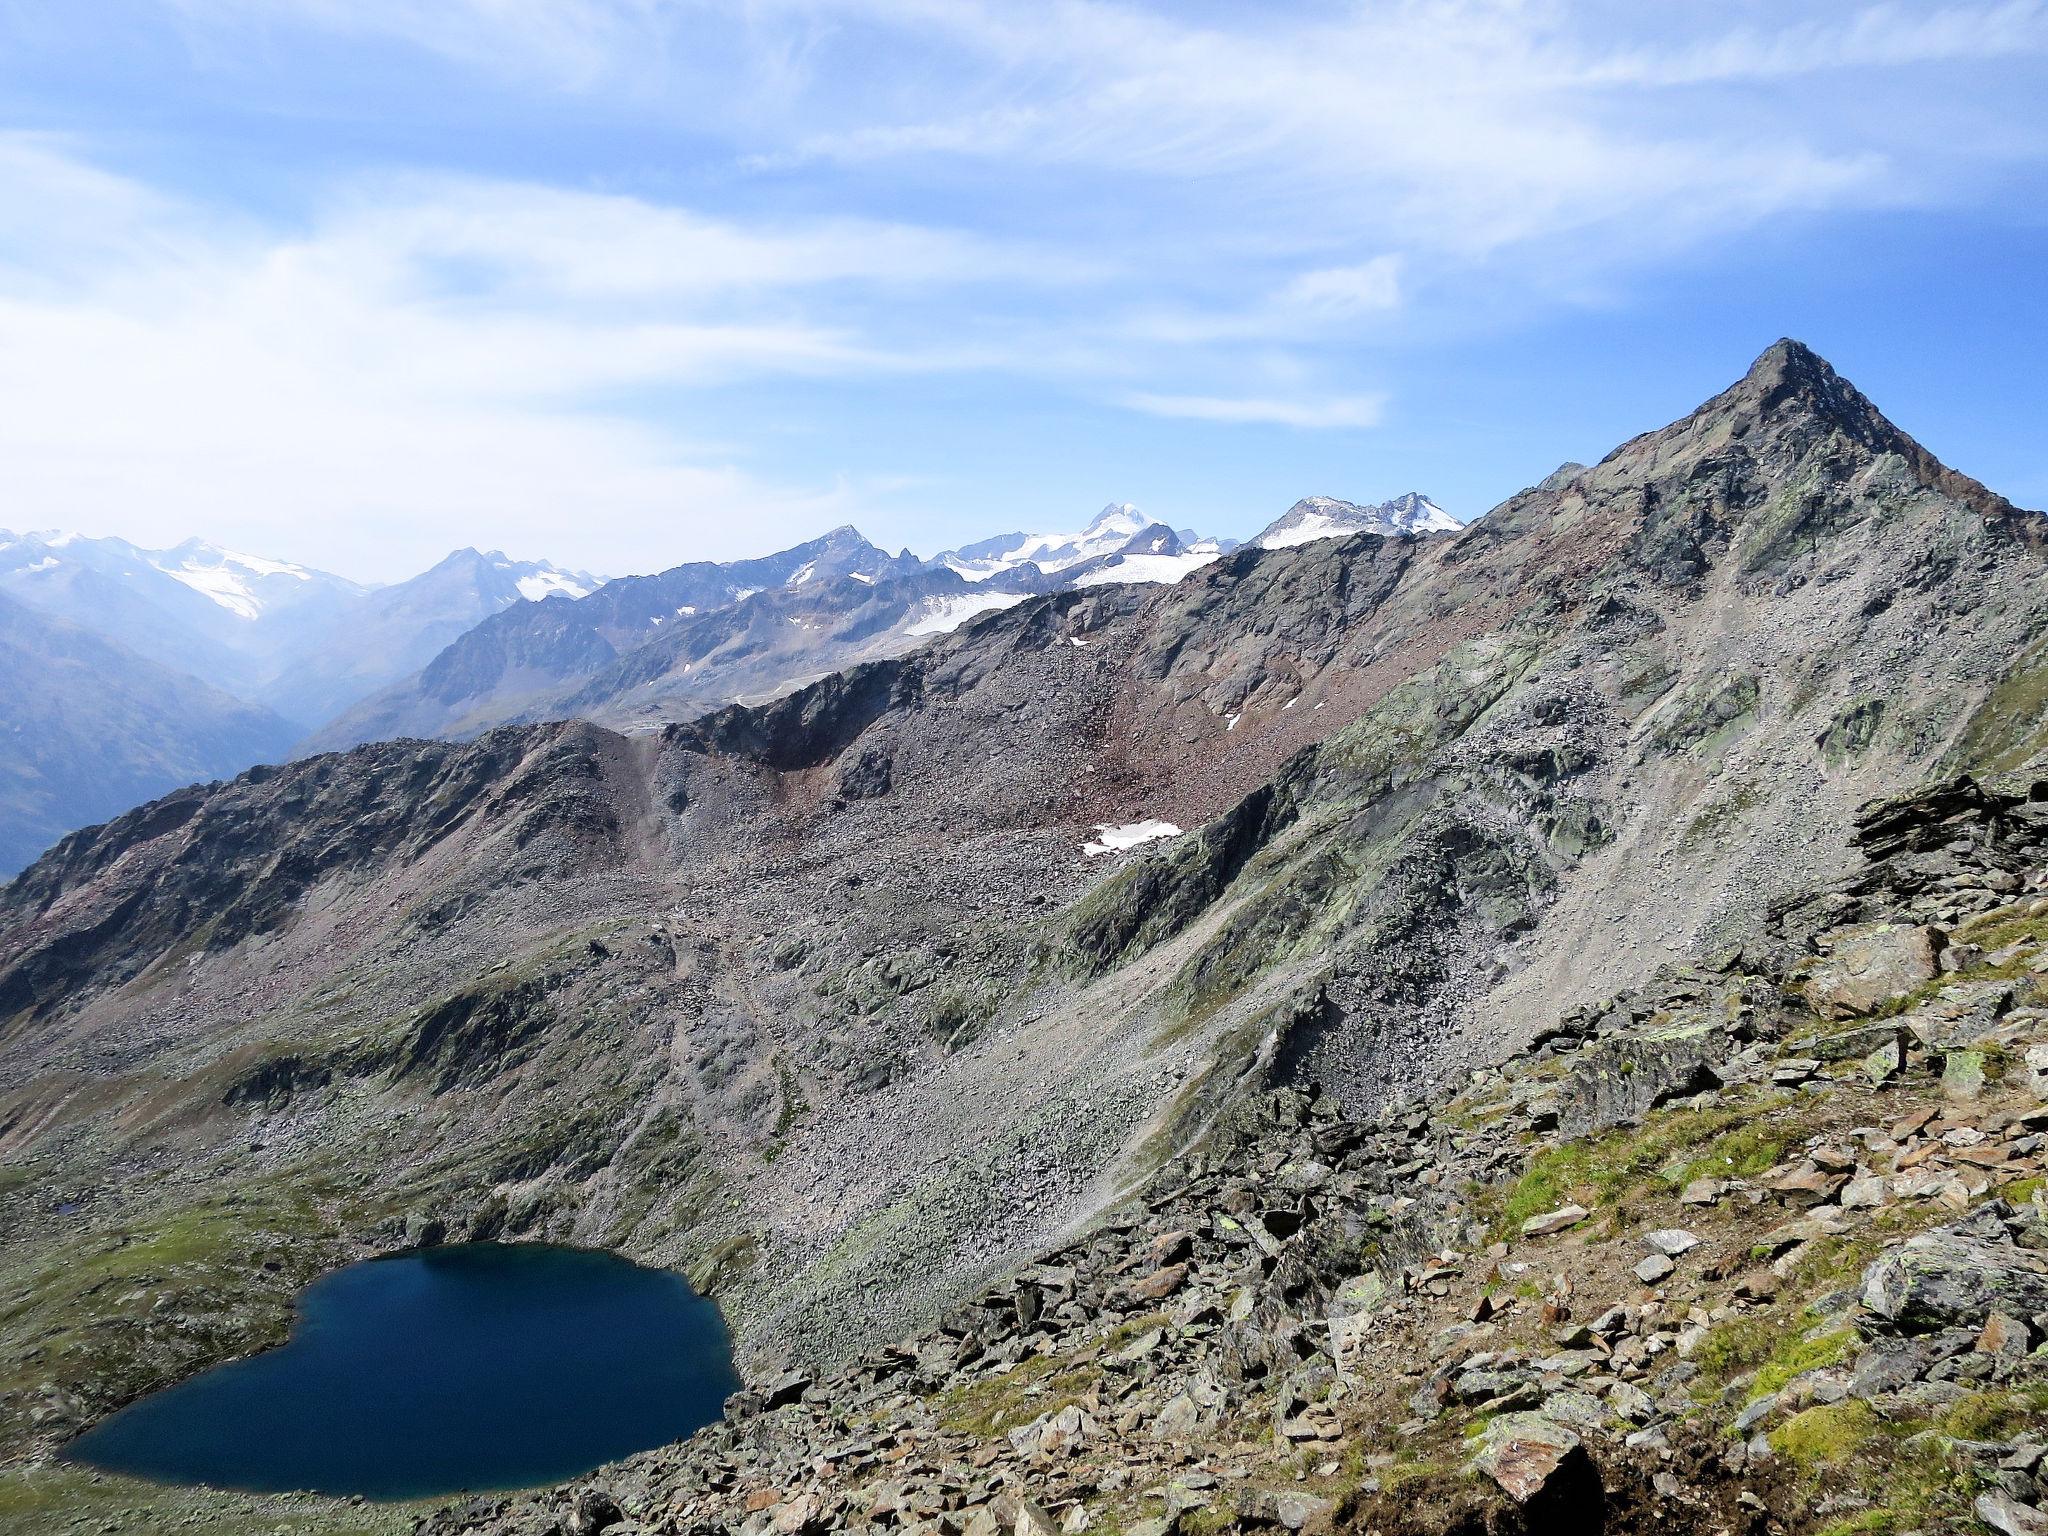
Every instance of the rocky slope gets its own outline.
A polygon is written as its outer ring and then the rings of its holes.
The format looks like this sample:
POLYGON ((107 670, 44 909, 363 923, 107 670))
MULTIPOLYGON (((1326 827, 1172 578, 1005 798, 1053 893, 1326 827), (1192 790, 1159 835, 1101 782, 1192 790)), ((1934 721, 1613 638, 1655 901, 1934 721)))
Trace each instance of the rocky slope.
POLYGON ((2048 596, 2038 520, 1935 462, 1811 353, 1783 343, 1695 415, 1520 495, 1455 537, 1332 539, 1228 555, 1178 584, 1047 593, 776 700, 630 738, 584 722, 502 728, 465 743, 399 742, 311 760, 164 801, 63 843, 0 896, 0 1233, 0 1427, 25 1455, 140 1390, 223 1353, 216 1298, 248 1296, 229 1333, 253 1342, 282 1322, 281 1285, 242 1285, 257 1250, 290 1282, 342 1254, 460 1235, 552 1235, 686 1268, 725 1305, 750 1373, 829 1363, 932 1324, 959 1298, 1065 1241, 1185 1148, 1201 1147, 1259 1084, 1312 1086, 1353 1121, 1457 1092, 1471 1070, 1556 1029, 1559 1014, 1753 938, 1773 902, 1856 865, 1848 835, 1859 803, 1963 765, 2013 770, 2038 757, 2048 596), (1151 821, 1197 830, 1097 858, 1098 829, 1151 821), (177 1258, 123 1289, 94 1277, 175 1234, 177 1258))
POLYGON ((1015 1533, 1280 1531, 2038 1531, 2048 1479, 2048 1180, 2048 781, 2002 796, 1964 779, 1859 818, 1860 865, 1848 879, 1784 906, 1741 949, 1558 1019, 1539 1042, 1447 1093, 1357 1120, 1328 1096, 1288 1088, 1246 1098, 1206 1138, 1073 1241, 1040 1254, 924 1332, 826 1372, 767 1376, 691 1442, 634 1458, 570 1489, 458 1505, 425 1521, 428 1532, 642 1531, 1015 1533))

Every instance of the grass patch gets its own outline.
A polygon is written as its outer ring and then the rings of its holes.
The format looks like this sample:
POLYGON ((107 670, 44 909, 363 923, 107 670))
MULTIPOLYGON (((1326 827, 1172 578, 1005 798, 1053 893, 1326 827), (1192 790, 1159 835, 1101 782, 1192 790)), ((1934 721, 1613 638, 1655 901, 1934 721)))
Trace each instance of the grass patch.
POLYGON ((1814 1336, 1796 1335, 1783 1338, 1758 1369, 1750 1390, 1750 1401, 1778 1393, 1793 1379, 1810 1371, 1844 1363, 1855 1354, 1860 1345, 1860 1338, 1854 1329, 1843 1327, 1814 1336))
POLYGON ((1080 1401, 1099 1377, 1093 1368, 1078 1368, 1059 1357, 1038 1356, 1020 1363, 1008 1373, 990 1376, 946 1390, 934 1402, 934 1417, 940 1428, 984 1441, 1048 1413, 1055 1413, 1080 1401))
POLYGON ((354 1255, 345 1233, 365 1230, 390 1212, 359 1207, 342 1190, 313 1174, 293 1180, 271 1180, 78 1235, 0 1261, 0 1446, 20 1445, 38 1432, 29 1415, 37 1401, 71 1399, 76 1414, 96 1415, 205 1365, 282 1341, 300 1287, 354 1255))
POLYGON ((1794 1131, 1760 1118, 1758 1105, 1740 1103, 1705 1109, 1671 1109, 1652 1114, 1638 1127, 1621 1129, 1594 1139, 1566 1143, 1537 1154, 1502 1199, 1494 1224, 1497 1237, 1516 1237, 1523 1221, 1575 1199, 1595 1210, 1615 1210, 1636 1199, 1673 1194, 1700 1177, 1752 1177, 1777 1164, 1794 1138, 1794 1131))

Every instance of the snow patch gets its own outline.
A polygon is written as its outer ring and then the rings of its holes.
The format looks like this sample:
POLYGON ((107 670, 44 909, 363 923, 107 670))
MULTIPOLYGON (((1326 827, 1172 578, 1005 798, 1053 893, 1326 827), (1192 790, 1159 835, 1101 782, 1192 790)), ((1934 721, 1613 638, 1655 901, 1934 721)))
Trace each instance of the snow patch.
POLYGON ((1114 563, 1083 574, 1073 582, 1076 587, 1126 583, 1173 584, 1217 559, 1217 554, 1186 553, 1179 555, 1126 555, 1114 563))
POLYGON ((1096 824, 1097 839, 1083 845, 1084 855, 1091 857, 1126 850, 1148 842, 1181 836, 1183 829, 1172 823, 1161 820, 1149 819, 1124 825, 1096 824))
POLYGON ((928 600, 926 615, 906 629, 906 635, 919 636, 949 633, 980 614, 1008 608, 1025 600, 1025 594, 997 593, 983 593, 928 600))

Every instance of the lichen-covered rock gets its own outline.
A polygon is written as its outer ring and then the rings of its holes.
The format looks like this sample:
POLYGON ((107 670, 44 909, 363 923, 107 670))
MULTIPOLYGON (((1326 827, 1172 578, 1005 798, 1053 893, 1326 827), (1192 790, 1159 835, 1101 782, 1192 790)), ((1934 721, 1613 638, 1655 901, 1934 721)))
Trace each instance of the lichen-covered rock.
POLYGON ((1559 1126, 1567 1136, 1578 1136, 1616 1125, 1633 1123, 1664 1102, 1719 1085, 1715 1067, 1727 1056, 1728 1038, 1718 1024, 1698 1017, 1659 1028, 1648 1028, 1605 1041, 1579 1054, 1559 1097, 1559 1126))
POLYGON ((1939 936, 1932 928, 1895 923, 1871 923, 1838 930, 1827 955, 1804 975, 1804 991, 1807 1001, 1823 1018, 1838 1019, 1866 1015, 1882 1004, 1913 989, 1938 975, 1939 936))
POLYGON ((2048 1310, 2048 1255, 2007 1242, 1989 1241, 1951 1228, 1918 1236, 1874 1261, 1864 1275, 1863 1300, 1866 1307, 1907 1333, 1927 1332, 1951 1326, 1981 1328, 1994 1311, 2027 1318, 2048 1310))

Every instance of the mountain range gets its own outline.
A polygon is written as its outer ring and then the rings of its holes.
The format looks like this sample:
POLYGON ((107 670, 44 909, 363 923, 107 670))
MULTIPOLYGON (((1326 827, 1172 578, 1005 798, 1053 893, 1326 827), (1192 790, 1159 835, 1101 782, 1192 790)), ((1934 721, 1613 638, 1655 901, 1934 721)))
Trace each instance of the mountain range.
POLYGON ((160 737, 162 710, 134 714, 139 739, 104 757, 96 750, 119 721, 81 695, 76 712, 46 711, 36 759, 0 751, 0 872, 14 870, 58 835, 188 781, 231 774, 252 764, 399 735, 463 735, 510 721, 578 715, 626 727, 657 726, 733 702, 764 699, 858 661, 898 654, 975 617, 1060 586, 1177 580, 1237 546, 1150 521, 1128 504, 1111 504, 1076 534, 1004 535, 927 559, 882 551, 848 527, 760 559, 684 564, 655 575, 607 581, 547 563, 464 549, 405 582, 373 588, 304 566, 190 541, 165 551, 67 533, 0 534, 0 591, 24 605, 8 630, 19 668, 44 673, 45 700, 79 641, 71 631, 35 632, 39 613, 108 643, 109 667, 139 693, 137 663, 177 679, 156 689, 192 727, 160 737))
MULTIPOLYGON (((1468 1116, 1383 1168, 1389 1206, 1307 1255, 1291 1246, 1372 1131, 1431 1127, 1420 1106, 1489 1087, 1481 1069, 1527 1046, 1626 1034, 1576 1093, 1649 1106, 1720 1082, 1687 1030, 1732 1051, 1770 1010, 1822 994, 1780 952, 1858 920, 1868 801, 1957 775, 2024 775, 2047 764, 2048 538, 2041 519, 1938 461, 1810 349, 1782 341, 1689 416, 1545 478, 1454 534, 1333 536, 1221 553, 1176 582, 1061 584, 776 695, 625 733, 581 717, 503 724, 462 740, 383 740, 177 792, 63 840, 0 892, 0 1131, 16 1173, 0 1192, 0 1381, 0 1441, 27 1455, 157 1383, 279 1335, 296 1285, 346 1257, 457 1238, 526 1237, 610 1248, 685 1272, 720 1302, 762 1406, 840 1414, 836 1439, 913 1445, 913 1423, 975 1424, 984 1368, 1066 1390, 1020 1345, 951 1321, 993 1286, 1061 1330, 1094 1323, 1053 1258, 1080 1233, 1145 1234, 1115 1283, 1128 1327, 1091 1347, 1127 1375, 1148 1350, 1260 1336, 1173 1411, 1185 1434, 1235 1392, 1255 1398, 1240 1447, 1342 1408, 1327 1326, 1305 1313, 1325 1258, 1392 1295, 1422 1295, 1502 1229, 1521 1242, 1583 1185, 1607 1188, 1603 1148, 1486 1140, 1468 1116), (1111 1215, 1140 1187, 1156 1211, 1198 1210, 1201 1242, 1241 1239, 1236 1286, 1172 1311, 1177 1233, 1111 1215), (1240 1193, 1220 1193, 1220 1137, 1285 1116, 1316 1145, 1258 1152, 1240 1193), (928 1386, 851 1403, 806 1400, 807 1374, 860 1360, 928 1386), (114 1256, 175 1245, 178 1261, 105 1285, 114 1256)), ((632 608, 554 597, 484 622, 525 636, 543 614, 603 683, 603 708, 806 618, 858 628, 851 590, 955 599, 1036 562, 969 579, 833 535, 746 598, 706 568, 730 630, 657 651, 692 626, 684 577, 632 608)), ((1958 871, 2029 803, 2027 787, 1986 799, 1970 782, 1908 818, 1892 874, 1941 933, 2023 884, 1958 871)), ((1068 1408, 1115 1425, 1113 1386, 1076 1374, 1073 1399, 1007 1398, 994 1434, 1031 1478, 1068 1461, 1002 1438, 1068 1408)), ((1518 1081, 1538 1135, 1558 1129, 1562 1045, 1518 1081)), ((1385 1370, 1441 1408, 1425 1344, 1386 1340, 1385 1370)), ((1954 1009, 2007 1017, 2024 965, 2010 958, 1954 1009)), ((1864 1154, 1833 1146, 1869 1117, 1814 1127, 1806 1184, 1864 1154)), ((481 1503, 451 1511, 449 1528, 539 1529, 540 1512, 481 1503)), ((1585 1320, 1551 1295, 1541 1347, 1587 1351, 1585 1320)), ((486 697, 526 663, 525 638, 480 653, 486 697)), ((1731 1246, 1730 1279, 1821 1227, 1731 1246)), ((1932 937, 1901 1005, 1938 998, 1932 937)), ((1672 1162, 1670 1146, 1628 1151, 1616 1179, 1672 1162)), ((1776 1069, 1792 1105, 1819 1052, 1776 1069)), ((1499 1286, 1470 1319, 1539 1300, 1499 1286)))

